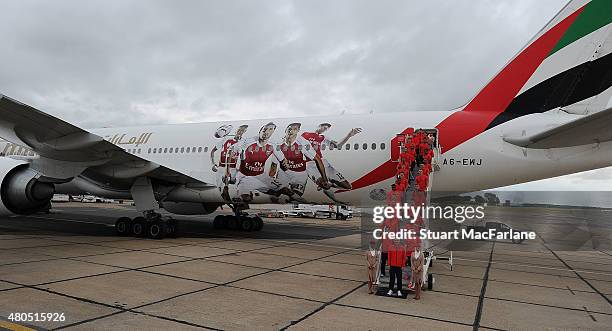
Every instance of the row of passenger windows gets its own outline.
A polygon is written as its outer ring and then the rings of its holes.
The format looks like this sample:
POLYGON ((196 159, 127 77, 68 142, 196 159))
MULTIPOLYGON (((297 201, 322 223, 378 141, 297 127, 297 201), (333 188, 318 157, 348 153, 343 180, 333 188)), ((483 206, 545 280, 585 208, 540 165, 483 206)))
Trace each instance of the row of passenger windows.
MULTIPOLYGON (((207 145, 206 147, 180 147, 148 148, 147 153, 150 154, 160 154, 183 153, 197 153, 208 152, 209 149, 207 145)), ((335 149, 332 145, 329 146, 329 150, 352 150, 360 150, 358 149, 366 150, 370 149, 375 151, 378 147, 381 150, 385 150, 386 146, 385 143, 372 143, 370 144, 366 143, 360 144, 357 143, 353 144, 346 144, 335 149)), ((126 149, 127 153, 137 154, 141 154, 142 151, 139 147, 138 149, 126 149)), ((328 145, 324 144, 321 147, 322 151, 328 149, 328 145)), ((304 148, 310 151, 311 145, 305 145, 304 148)), ((281 150, 281 146, 277 144, 276 148, 279 152, 281 150)), ((289 150, 285 144, 282 149, 285 151, 289 150)), ((297 149, 302 151, 302 145, 298 145, 297 149)), ((291 147, 292 152, 296 150, 295 145, 291 147)), ((258 145, 255 150, 255 151, 259 150, 258 145)))
MULTIPOLYGON (((167 147, 163 148, 159 147, 160 148, 148 148, 147 152, 148 154, 177 153, 195 153, 208 152, 208 147, 167 147)), ((137 149, 125 149, 129 153, 135 154, 139 154, 143 151, 139 148, 137 149)))
MULTIPOLYGON (((360 144, 356 143, 354 144, 346 144, 337 148, 331 145, 327 146, 326 144, 321 145, 321 149, 324 150, 328 149, 331 150, 351 150, 351 146, 353 150, 360 150, 358 149, 366 150, 370 147, 373 151, 377 149, 378 144, 374 143, 370 144, 366 143, 360 144)), ((311 145, 304 145, 306 146, 298 145, 294 145, 289 148, 285 145, 282 146, 277 144, 276 149, 278 151, 282 150, 285 151, 291 150, 292 151, 300 150, 304 149, 309 150, 311 149, 311 145)), ((386 148, 385 143, 380 143, 380 149, 383 150, 386 148)), ((255 151, 261 150, 259 146, 255 146, 255 151)))

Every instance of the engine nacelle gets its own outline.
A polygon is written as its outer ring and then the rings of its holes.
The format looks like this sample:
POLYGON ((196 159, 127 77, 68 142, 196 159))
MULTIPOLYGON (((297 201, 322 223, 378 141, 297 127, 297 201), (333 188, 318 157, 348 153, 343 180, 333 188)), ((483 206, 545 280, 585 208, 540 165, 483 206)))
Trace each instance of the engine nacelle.
POLYGON ((53 184, 39 181, 40 174, 29 168, 28 162, 2 157, 0 159, 0 215, 23 214, 28 214, 36 212, 47 206, 53 196, 55 189, 53 184))
POLYGON ((165 210, 171 213, 181 215, 204 215, 212 213, 217 210, 217 208, 222 204, 212 203, 205 203, 183 202, 173 202, 163 201, 162 205, 165 210))

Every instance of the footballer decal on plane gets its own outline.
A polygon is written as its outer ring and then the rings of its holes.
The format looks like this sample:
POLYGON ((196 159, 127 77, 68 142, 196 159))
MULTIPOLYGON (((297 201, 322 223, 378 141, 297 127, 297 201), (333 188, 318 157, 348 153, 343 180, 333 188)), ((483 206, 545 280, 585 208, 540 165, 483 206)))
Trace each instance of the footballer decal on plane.
POLYGON ((450 111, 421 111, 388 113, 183 124, 113 128, 83 129, 5 96, 0 96, 0 137, 10 145, 0 146, 4 156, 0 158, 0 215, 32 213, 47 207, 53 193, 78 194, 88 193, 110 198, 132 199, 143 216, 132 219, 125 217, 117 220, 117 228, 133 232, 147 230, 152 237, 163 237, 159 229, 171 231, 175 225, 162 219, 160 209, 177 214, 208 214, 227 204, 236 213, 226 219, 230 225, 248 230, 261 229, 262 220, 245 214, 251 204, 277 202, 344 203, 362 207, 378 205, 396 175, 395 145, 399 136, 419 127, 437 133, 437 164, 430 185, 433 196, 440 192, 468 192, 510 185, 612 166, 612 34, 612 0, 572 0, 511 59, 465 106, 450 111))
POLYGON ((315 202, 305 199, 304 194, 307 187, 312 191, 320 192, 320 197, 317 201, 326 196, 329 202, 338 202, 333 191, 338 189, 351 190, 351 183, 324 156, 324 151, 331 151, 341 149, 349 142, 350 138, 361 132, 361 128, 353 128, 339 141, 327 138, 325 133, 333 126, 327 122, 318 124, 314 130, 302 132, 302 122, 287 123, 282 136, 277 133, 277 125, 272 121, 261 126, 256 136, 242 139, 249 125, 245 124, 240 125, 233 134, 233 124, 222 125, 215 132, 216 145, 210 151, 212 170, 216 175, 216 185, 224 201, 230 203, 245 203, 260 202, 264 203, 315 202))

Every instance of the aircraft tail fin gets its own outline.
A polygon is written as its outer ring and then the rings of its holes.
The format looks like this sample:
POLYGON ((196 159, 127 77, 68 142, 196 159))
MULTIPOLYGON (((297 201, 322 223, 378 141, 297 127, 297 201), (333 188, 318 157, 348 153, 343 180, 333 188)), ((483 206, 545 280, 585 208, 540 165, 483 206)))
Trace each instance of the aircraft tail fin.
POLYGON ((572 0, 542 29, 527 44, 461 111, 454 114, 440 124, 439 129, 452 126, 469 115, 469 125, 462 128, 452 137, 442 138, 445 149, 449 150, 461 143, 482 132, 513 119, 523 116, 558 109, 575 114, 591 114, 609 108, 608 104, 612 95, 612 0, 572 0), (477 112, 480 116, 470 116, 477 112))

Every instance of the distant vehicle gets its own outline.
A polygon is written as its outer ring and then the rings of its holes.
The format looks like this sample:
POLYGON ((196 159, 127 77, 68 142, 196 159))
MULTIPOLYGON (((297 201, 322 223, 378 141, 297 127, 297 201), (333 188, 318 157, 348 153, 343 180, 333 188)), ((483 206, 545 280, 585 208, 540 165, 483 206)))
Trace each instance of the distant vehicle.
POLYGON ((335 209, 336 209, 335 214, 336 219, 341 219, 345 220, 353 217, 353 213, 352 209, 348 206, 344 205, 337 205, 335 209))
POLYGON ((319 217, 324 218, 347 219, 352 217, 353 213, 350 207, 343 205, 320 205, 302 204, 298 204, 292 209, 279 211, 286 217, 308 217, 317 218, 319 217))
POLYGON ((90 195, 84 195, 81 200, 82 203, 96 203, 99 198, 94 197, 96 196, 90 195))
POLYGON ((285 210, 279 211, 286 217, 309 217, 313 218, 316 217, 316 212, 308 209, 302 208, 295 208, 290 210, 285 210))
POLYGON ((53 202, 70 202, 70 196, 66 194, 54 194, 51 200, 53 202))

